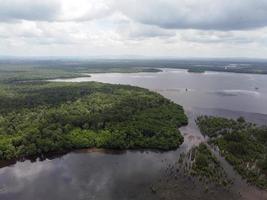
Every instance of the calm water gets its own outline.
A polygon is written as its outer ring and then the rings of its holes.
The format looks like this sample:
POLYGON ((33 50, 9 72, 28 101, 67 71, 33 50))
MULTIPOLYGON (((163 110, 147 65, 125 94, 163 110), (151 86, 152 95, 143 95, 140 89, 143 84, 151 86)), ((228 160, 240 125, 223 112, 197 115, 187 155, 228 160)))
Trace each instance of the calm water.
POLYGON ((117 73, 93 74, 92 77, 70 79, 66 81, 78 82, 87 81, 98 81, 107 83, 126 84, 147 88, 158 92, 187 108, 197 107, 202 108, 210 108, 223 109, 235 111, 241 111, 267 114, 267 76, 265 75, 242 74, 209 72, 203 73, 189 73, 185 70, 171 69, 162 69, 164 72, 156 73, 143 73, 121 74, 117 73))
MULTIPOLYGON (((81 199, 91 199, 106 200, 112 199, 116 200, 125 199, 159 199, 158 195, 151 192, 150 186, 156 182, 169 164, 173 164, 177 160, 179 153, 188 150, 192 146, 204 140, 194 123, 194 118, 200 114, 209 114, 230 117, 237 117, 241 115, 252 121, 263 124, 267 122, 267 76, 261 75, 222 73, 207 72, 202 74, 192 73, 188 73, 184 70, 164 69, 164 71, 159 73, 144 73, 122 74, 115 73, 105 74, 94 74, 89 78, 80 78, 56 81, 71 81, 75 82, 86 81, 98 81, 108 83, 127 84, 144 87, 160 93, 171 100, 184 106, 190 119, 190 126, 180 128, 185 137, 185 141, 179 150, 167 152, 139 151, 111 152, 87 152, 83 151, 70 153, 66 155, 50 160, 32 162, 28 161, 20 162, 0 169, 0 199, 11 200, 31 200, 62 199, 66 200, 81 199)), ((184 194, 193 193, 189 188, 185 187, 180 193, 180 197, 189 197, 184 194)), ((212 199, 212 197, 203 195, 203 199, 212 199)), ((220 195, 223 200, 225 194, 222 191, 220 195)))

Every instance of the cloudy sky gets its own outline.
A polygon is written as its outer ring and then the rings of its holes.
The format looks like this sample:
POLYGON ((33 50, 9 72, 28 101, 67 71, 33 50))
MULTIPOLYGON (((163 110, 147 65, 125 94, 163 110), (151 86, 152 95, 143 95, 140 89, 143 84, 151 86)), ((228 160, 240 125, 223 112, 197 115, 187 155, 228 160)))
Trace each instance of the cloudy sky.
POLYGON ((127 55, 157 57, 242 57, 267 58, 267 0, 0 0, 0 55, 31 56, 122 56, 127 55))

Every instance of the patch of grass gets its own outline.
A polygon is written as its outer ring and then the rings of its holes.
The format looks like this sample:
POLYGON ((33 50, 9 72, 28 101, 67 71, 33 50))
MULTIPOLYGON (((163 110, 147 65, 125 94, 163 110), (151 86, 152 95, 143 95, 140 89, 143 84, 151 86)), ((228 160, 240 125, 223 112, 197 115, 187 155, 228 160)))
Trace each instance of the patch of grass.
POLYGON ((199 177, 199 180, 206 183, 212 183, 224 186, 228 186, 231 182, 227 177, 227 176, 224 170, 217 159, 212 153, 209 149, 206 144, 202 143, 200 145, 191 149, 187 155, 182 155, 179 160, 179 163, 184 167, 186 172, 190 175, 194 176, 199 177))

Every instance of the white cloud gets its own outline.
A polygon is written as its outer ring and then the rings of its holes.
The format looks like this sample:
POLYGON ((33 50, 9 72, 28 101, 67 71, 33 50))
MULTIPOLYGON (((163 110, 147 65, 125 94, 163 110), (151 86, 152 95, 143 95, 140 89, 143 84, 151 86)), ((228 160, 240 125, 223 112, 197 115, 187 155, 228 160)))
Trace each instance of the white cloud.
POLYGON ((87 21, 106 17, 113 13, 113 11, 110 6, 111 2, 108 0, 61 0, 62 9, 61 10, 61 15, 58 20, 69 21, 87 21))
POLYGON ((233 1, 227 0, 149 0, 143 1, 137 0, 23 0, 0 0, 0 54, 23 55, 71 55, 76 56, 132 54, 154 56, 244 56, 267 57, 267 12, 267 1, 259 0, 237 0, 233 1))
POLYGON ((267 35, 264 33, 267 33, 267 28, 263 28, 259 30, 241 31, 230 31, 226 32, 220 31, 209 31, 189 30, 181 31, 180 34, 181 39, 186 41, 198 43, 216 43, 229 44, 229 43, 238 45, 252 43, 261 43, 265 40, 267 39, 267 35))

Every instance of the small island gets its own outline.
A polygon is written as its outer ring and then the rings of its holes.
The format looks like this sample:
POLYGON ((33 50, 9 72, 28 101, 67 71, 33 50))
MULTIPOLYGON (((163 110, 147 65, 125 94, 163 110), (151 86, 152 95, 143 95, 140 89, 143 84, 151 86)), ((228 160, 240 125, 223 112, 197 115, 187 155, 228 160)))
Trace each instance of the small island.
POLYGON ((205 70, 201 68, 189 68, 187 71, 187 72, 192 73, 205 73, 205 70))
POLYGON ((183 137, 177 128, 187 124, 187 118, 182 107, 176 104, 156 93, 142 88, 124 85, 119 85, 105 84, 96 82, 76 83, 59 83, 40 81, 1 84, 0 95, 0 160, 20 159, 27 157, 32 157, 44 156, 49 153, 67 152, 76 149, 96 147, 98 148, 117 149, 134 149, 147 148, 164 150, 177 149, 183 141, 183 137))

